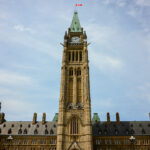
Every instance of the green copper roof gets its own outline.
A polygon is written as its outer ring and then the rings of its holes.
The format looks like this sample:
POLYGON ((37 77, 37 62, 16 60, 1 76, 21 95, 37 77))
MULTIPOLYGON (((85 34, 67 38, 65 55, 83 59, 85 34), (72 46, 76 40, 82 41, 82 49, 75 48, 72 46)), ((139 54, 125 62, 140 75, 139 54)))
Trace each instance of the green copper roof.
POLYGON ((98 113, 94 113, 92 120, 92 122, 96 122, 100 121, 100 119, 98 115, 98 113))
POLYGON ((70 32, 81 32, 81 28, 80 23, 78 16, 78 13, 76 12, 74 12, 74 14, 71 26, 70 27, 70 32))
POLYGON ((55 115, 53 119, 53 122, 58 122, 58 113, 55 113, 55 115))

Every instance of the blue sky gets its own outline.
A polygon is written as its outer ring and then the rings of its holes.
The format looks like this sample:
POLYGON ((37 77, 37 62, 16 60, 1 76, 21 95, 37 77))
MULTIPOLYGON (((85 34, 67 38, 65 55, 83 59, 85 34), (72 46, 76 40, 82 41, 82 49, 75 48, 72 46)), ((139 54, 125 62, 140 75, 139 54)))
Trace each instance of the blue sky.
MULTIPOLYGON (((2 111, 6 113, 6 120, 32 120, 34 111, 38 113, 38 120, 41 120, 42 113, 46 112, 47 116, 47 120, 52 120, 54 114, 58 111, 60 84, 60 75, 62 52, 63 48, 60 44, 63 40, 64 33, 70 25, 72 20, 74 9, 75 0, 0 0, 0 87, 0 100, 2 103, 2 111)), ((115 120, 115 113, 119 111, 121 120, 149 120, 148 116, 150 103, 150 19, 150 0, 77 0, 83 4, 83 7, 78 8, 78 11, 81 25, 87 33, 88 39, 91 44, 88 49, 89 53, 90 69, 90 81, 92 108, 92 113, 98 112, 101 120, 106 120, 106 113, 110 111, 111 120, 115 120)))

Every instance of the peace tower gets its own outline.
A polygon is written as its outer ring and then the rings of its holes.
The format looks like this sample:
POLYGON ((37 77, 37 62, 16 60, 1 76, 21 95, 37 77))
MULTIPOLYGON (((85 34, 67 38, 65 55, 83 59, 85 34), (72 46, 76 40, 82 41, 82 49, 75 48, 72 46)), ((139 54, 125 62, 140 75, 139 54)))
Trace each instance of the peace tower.
POLYGON ((57 135, 57 150, 76 150, 80 149, 85 150, 92 150, 92 135, 91 112, 91 106, 90 91, 89 74, 88 55, 88 51, 87 46, 88 48, 86 32, 81 28, 79 19, 78 18, 78 13, 74 11, 74 14, 71 26, 65 34, 64 38, 63 51, 62 65, 61 70, 61 85, 60 89, 59 112, 58 122, 57 135))

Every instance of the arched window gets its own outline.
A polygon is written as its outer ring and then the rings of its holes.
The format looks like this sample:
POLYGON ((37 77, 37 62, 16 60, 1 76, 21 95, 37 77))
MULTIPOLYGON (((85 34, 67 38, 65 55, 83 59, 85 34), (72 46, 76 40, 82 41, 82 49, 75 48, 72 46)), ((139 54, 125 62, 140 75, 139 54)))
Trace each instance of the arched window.
POLYGON ((71 67, 69 71, 69 76, 73 76, 73 69, 71 67))
POLYGON ((50 133, 50 134, 54 134, 54 132, 51 128, 50 133))
POLYGON ((27 129, 24 129, 24 133, 22 134, 27 134, 27 129))
POLYGON ((77 71, 77 76, 80 76, 81 74, 81 70, 79 68, 77 71))
POLYGON ((20 129, 19 128, 18 134, 22 134, 22 130, 20 129))
POLYGON ((79 134, 79 126, 78 119, 75 117, 71 119, 70 126, 70 134, 74 135, 79 134))

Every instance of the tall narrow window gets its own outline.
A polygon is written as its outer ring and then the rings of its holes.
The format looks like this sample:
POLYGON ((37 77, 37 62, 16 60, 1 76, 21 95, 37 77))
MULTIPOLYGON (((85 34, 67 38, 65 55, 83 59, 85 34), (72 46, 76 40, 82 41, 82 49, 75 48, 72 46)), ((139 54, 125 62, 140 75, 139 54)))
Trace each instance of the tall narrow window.
POLYGON ((80 61, 82 61, 82 52, 80 52, 80 61))
POLYGON ((73 69, 71 67, 69 71, 69 76, 73 76, 73 69))
POLYGON ((76 61, 78 61, 78 52, 76 52, 76 61))
POLYGON ((72 102, 73 100, 73 78, 70 78, 69 81, 68 94, 68 102, 72 102))
POLYGON ((69 52, 68 55, 68 60, 71 61, 71 52, 69 52))
POLYGON ((72 52, 72 61, 74 61, 74 52, 72 52))
POLYGON ((71 119, 70 126, 70 134, 75 135, 79 133, 79 128, 78 119, 74 117, 74 118, 71 119))
POLYGON ((82 97, 81 92, 82 94, 81 89, 81 78, 78 78, 77 81, 77 99, 78 103, 81 103, 82 101, 82 97))
POLYGON ((79 68, 77 71, 77 76, 80 76, 81 74, 81 70, 79 68))

